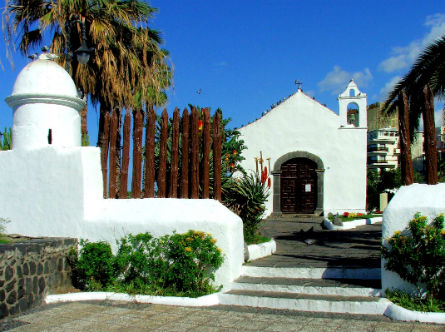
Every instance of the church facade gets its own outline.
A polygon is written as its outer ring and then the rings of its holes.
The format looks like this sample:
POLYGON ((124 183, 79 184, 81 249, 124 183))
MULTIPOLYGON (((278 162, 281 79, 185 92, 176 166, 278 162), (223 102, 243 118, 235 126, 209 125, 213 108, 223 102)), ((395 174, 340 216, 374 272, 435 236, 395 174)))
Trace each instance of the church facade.
POLYGON ((351 80, 344 92, 338 96, 339 106, 339 113, 337 114, 307 95, 300 89, 295 93, 257 120, 239 129, 247 149, 243 151, 244 160, 241 164, 247 172, 256 172, 257 168, 261 168, 259 161, 267 168, 270 179, 269 197, 266 203, 266 215, 297 214, 321 214, 351 212, 365 212, 366 208, 367 117, 366 113, 367 103, 367 95, 359 90, 355 82, 351 80))

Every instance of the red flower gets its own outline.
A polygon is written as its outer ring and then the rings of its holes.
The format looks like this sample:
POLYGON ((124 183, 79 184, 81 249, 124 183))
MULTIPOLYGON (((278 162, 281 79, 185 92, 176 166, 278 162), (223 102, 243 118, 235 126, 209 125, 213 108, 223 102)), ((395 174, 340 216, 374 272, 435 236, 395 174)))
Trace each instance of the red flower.
POLYGON ((271 186, 271 180, 272 179, 268 178, 268 188, 272 187, 271 186))
POLYGON ((344 212, 343 216, 346 217, 350 216, 349 215, 349 212, 344 212))
POLYGON ((203 128, 203 121, 202 120, 198 120, 198 129, 200 132, 203 128))
POLYGON ((233 155, 237 155, 237 151, 235 150, 233 150, 233 155))

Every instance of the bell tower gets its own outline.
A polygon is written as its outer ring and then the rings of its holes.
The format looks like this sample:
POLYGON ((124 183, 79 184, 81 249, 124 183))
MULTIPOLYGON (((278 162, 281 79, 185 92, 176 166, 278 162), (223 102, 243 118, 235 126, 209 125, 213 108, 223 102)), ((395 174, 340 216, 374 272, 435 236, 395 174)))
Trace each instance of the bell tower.
POLYGON ((359 90, 355 82, 351 80, 348 85, 346 89, 338 96, 339 106, 340 127, 350 127, 367 128, 367 95, 359 90))

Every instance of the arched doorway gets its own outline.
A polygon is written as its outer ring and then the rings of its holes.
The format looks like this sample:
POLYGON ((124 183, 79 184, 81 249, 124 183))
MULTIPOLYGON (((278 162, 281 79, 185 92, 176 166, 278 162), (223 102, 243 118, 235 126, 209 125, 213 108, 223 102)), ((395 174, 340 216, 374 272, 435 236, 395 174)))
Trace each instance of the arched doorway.
POLYGON ((281 157, 275 162, 272 174, 274 176, 273 201, 273 212, 275 215, 284 213, 289 214, 320 214, 323 210, 323 177, 324 171, 323 164, 320 158, 308 152, 299 151, 289 153, 281 157))
POLYGON ((313 214, 317 205, 317 176, 316 171, 317 167, 316 163, 309 159, 305 158, 295 158, 287 161, 281 165, 280 187, 281 195, 280 207, 282 213, 302 213, 313 214))

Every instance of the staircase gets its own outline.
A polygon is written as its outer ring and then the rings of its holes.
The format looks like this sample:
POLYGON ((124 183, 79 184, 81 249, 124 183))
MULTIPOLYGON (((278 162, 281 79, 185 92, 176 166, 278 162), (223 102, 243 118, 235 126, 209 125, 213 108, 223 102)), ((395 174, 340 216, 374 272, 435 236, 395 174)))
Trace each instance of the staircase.
POLYGON ((379 269, 329 268, 284 268, 243 266, 242 276, 233 283, 232 288, 220 296, 220 304, 304 311, 339 313, 382 315, 388 306, 387 301, 381 298, 380 273, 379 269))

